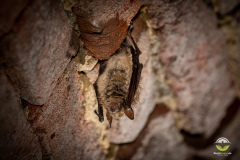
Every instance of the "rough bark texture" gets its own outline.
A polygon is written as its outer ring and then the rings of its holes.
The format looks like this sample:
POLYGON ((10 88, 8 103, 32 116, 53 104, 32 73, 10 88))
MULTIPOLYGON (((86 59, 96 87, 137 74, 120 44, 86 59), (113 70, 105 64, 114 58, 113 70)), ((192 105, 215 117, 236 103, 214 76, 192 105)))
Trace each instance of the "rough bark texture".
POLYGON ((240 159, 239 149, 240 139, 239 127, 240 117, 240 14, 239 0, 176 0, 172 1, 166 0, 136 1, 138 0, 105 1, 56 0, 52 1, 40 0, 18 0, 14 2, 4 0, 0 7, 0 115, 0 159, 115 159, 121 160, 160 159, 182 160, 199 159, 240 159), (140 83, 142 88, 139 103, 133 108, 135 116, 133 122, 125 116, 114 120, 110 129, 106 116, 104 123, 100 123, 94 112, 97 108, 97 102, 93 85, 99 74, 99 60, 107 60, 119 47, 126 36, 126 32, 131 20, 133 21, 133 37, 142 52, 139 60, 144 66, 140 83), (220 157, 212 153, 218 151, 214 143, 219 137, 225 137, 232 143, 227 151, 233 154, 220 157))

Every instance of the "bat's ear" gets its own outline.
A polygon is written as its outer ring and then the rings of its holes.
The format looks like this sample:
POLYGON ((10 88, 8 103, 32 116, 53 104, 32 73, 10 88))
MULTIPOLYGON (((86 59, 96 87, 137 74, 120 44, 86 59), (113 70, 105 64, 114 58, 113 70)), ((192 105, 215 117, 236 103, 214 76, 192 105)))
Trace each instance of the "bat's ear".
POLYGON ((134 113, 131 107, 127 110, 123 107, 123 110, 127 117, 132 120, 134 119, 134 113))
POLYGON ((110 127, 111 129, 112 117, 108 111, 106 115, 107 117, 108 122, 109 120, 110 127))

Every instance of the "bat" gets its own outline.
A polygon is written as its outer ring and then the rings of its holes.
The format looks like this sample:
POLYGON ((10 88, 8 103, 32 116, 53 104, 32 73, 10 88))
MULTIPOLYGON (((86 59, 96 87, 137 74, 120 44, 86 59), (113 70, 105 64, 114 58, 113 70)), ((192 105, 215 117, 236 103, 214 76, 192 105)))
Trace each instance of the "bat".
POLYGON ((125 114, 129 119, 134 120, 134 112, 132 106, 138 101, 140 89, 139 85, 143 64, 139 63, 139 56, 141 53, 131 34, 132 24, 131 22, 125 41, 121 45, 119 49, 107 60, 101 62, 100 64, 99 75, 94 85, 96 93, 98 104, 98 113, 95 109, 94 113, 98 116, 100 123, 104 122, 104 108, 106 115, 107 119, 111 128, 112 121, 114 117, 120 117, 125 114))

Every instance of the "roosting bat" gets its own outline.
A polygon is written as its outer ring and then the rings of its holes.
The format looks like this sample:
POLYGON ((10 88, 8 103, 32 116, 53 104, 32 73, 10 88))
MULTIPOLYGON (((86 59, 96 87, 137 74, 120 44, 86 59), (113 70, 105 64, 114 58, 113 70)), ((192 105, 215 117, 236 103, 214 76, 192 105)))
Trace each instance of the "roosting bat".
POLYGON ((143 66, 139 61, 139 56, 141 52, 135 42, 131 35, 130 31, 133 25, 130 25, 126 39, 124 44, 123 42, 120 47, 113 56, 111 56, 109 60, 103 61, 100 63, 99 76, 97 80, 94 85, 98 102, 98 114, 96 110, 95 111, 96 115, 99 117, 99 121, 102 122, 104 121, 104 112, 103 108, 107 109, 106 110, 106 116, 108 120, 111 127, 113 117, 121 117, 125 113, 128 118, 132 120, 134 119, 134 114, 132 106, 138 99, 139 95, 139 84, 141 76, 141 73, 143 66))

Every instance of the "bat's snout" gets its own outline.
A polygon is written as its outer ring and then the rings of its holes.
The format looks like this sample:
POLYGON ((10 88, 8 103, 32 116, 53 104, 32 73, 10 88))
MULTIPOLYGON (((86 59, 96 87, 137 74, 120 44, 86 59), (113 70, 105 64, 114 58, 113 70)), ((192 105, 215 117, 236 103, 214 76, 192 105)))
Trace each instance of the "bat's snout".
POLYGON ((117 103, 113 103, 110 107, 110 111, 113 113, 119 112, 121 108, 121 105, 118 101, 117 103))

